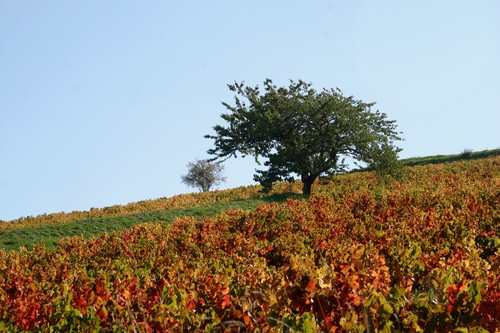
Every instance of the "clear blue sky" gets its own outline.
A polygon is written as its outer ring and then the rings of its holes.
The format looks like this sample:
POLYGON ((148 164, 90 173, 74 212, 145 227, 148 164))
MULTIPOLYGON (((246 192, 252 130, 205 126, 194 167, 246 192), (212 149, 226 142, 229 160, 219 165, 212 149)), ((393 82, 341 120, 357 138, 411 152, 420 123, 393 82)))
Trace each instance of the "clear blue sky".
MULTIPOLYGON (((204 138, 225 112, 222 101, 232 101, 232 95, 226 85, 237 80, 254 86, 269 78, 279 85, 287 84, 290 78, 314 83, 316 89, 339 87, 344 93, 367 102, 377 102, 376 108, 396 120, 404 137, 402 157, 458 153, 467 148, 475 150, 494 149, 500 147, 500 1, 489 0, 467 1, 454 0, 386 1, 298 1, 282 0, 226 1, 92 0, 78 1, 0 0, 0 220, 9 220, 24 216, 64 211, 82 210, 174 195, 194 191, 179 182, 188 162, 204 157, 212 142, 204 138)), ((256 166, 252 158, 231 160, 226 163, 227 188, 253 184, 252 175, 256 166)))

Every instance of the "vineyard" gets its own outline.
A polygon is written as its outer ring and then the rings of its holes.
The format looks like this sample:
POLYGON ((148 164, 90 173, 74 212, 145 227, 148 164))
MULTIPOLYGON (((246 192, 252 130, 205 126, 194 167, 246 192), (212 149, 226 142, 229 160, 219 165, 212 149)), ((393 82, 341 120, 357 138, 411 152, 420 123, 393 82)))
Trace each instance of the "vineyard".
MULTIPOLYGON (((260 205, 255 211, 233 210, 199 220, 192 217, 177 218, 173 223, 144 223, 122 232, 107 233, 88 239, 76 237, 62 239, 54 250, 49 250, 42 246, 10 252, 0 250, 0 331, 11 332, 38 331, 47 332, 184 332, 188 331, 237 332, 498 332, 500 325, 500 157, 407 168, 405 179, 381 184, 372 173, 358 172, 323 180, 314 186, 311 198, 260 205)), ((163 209, 185 205, 234 200, 259 196, 258 187, 248 187, 226 192, 220 191, 202 196, 179 197, 158 202, 143 202, 134 206, 62 215, 62 219, 50 216, 19 220, 7 228, 74 221, 85 215, 123 214, 148 209, 163 209)), ((298 192, 301 184, 279 184, 275 192, 298 192)))
POLYGON ((0 223, 0 231, 12 229, 31 227, 38 227, 42 226, 95 218, 106 218, 122 216, 138 213, 152 211, 190 207, 212 204, 216 202, 226 202, 239 199, 239 200, 260 197, 259 186, 249 186, 226 190, 201 193, 177 195, 173 197, 148 200, 132 203, 125 205, 118 205, 101 208, 93 208, 88 211, 76 211, 69 213, 60 213, 46 214, 33 217, 24 217, 5 223, 0 223))

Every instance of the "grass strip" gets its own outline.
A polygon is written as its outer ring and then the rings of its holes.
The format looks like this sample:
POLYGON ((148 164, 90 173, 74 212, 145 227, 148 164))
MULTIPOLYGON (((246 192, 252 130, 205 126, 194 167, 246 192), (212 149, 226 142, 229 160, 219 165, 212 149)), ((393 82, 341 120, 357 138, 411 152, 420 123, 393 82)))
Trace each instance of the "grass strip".
POLYGON ((56 224, 39 227, 32 227, 8 230, 0 232, 0 249, 7 251, 17 250, 21 247, 25 247, 30 250, 35 244, 43 244, 47 248, 51 249, 56 247, 61 238, 78 236, 88 238, 108 232, 112 232, 125 230, 142 223, 161 222, 170 223, 179 217, 193 216, 199 219, 206 217, 214 216, 228 210, 234 210, 238 209, 249 210, 254 210, 260 205, 272 202, 282 202, 292 198, 302 198, 302 196, 294 193, 287 193, 270 196, 268 197, 217 203, 209 205, 182 209, 176 209, 157 211, 151 211, 123 216, 104 218, 96 218, 80 220, 66 223, 56 224))
POLYGON ((479 159, 498 156, 500 155, 500 148, 497 149, 474 152, 466 150, 460 154, 448 155, 439 155, 401 159, 402 163, 407 166, 420 166, 430 164, 437 164, 453 162, 463 160, 470 160, 479 159))

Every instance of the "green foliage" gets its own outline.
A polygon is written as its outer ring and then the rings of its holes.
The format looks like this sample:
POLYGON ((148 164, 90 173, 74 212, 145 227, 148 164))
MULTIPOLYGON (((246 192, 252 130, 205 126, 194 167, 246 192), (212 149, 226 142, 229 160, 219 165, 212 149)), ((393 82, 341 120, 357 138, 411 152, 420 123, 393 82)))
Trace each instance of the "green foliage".
POLYGON ((304 81, 291 81, 289 87, 277 87, 269 79, 264 82, 263 92, 258 86, 253 88, 240 83, 229 85, 229 89, 236 93, 234 104, 222 103, 231 112, 221 115, 222 119, 228 123, 227 127, 219 125, 213 126, 216 134, 205 136, 215 140, 215 148, 207 151, 218 158, 228 158, 239 153, 244 156, 253 154, 258 162, 260 157, 264 157, 267 170, 257 170, 254 179, 268 189, 277 181, 293 180, 293 175, 298 175, 304 184, 303 193, 310 194, 311 186, 319 176, 335 174, 345 169, 343 158, 348 156, 375 166, 380 169, 393 166, 390 159, 397 159, 398 148, 394 147, 394 141, 400 140, 396 131, 395 121, 387 120, 386 114, 371 110, 375 103, 365 103, 350 96, 345 97, 339 89, 317 91, 304 81))
POLYGON ((376 158, 371 161, 370 165, 370 169, 374 170, 378 177, 380 182, 383 184, 392 179, 397 180, 401 180, 404 174, 404 166, 402 162, 398 160, 397 151, 391 147, 386 145, 382 145, 376 155, 376 158))
POLYGON ((467 149, 465 149, 461 152, 460 157, 463 159, 468 159, 472 156, 473 150, 471 149, 465 148, 467 149))

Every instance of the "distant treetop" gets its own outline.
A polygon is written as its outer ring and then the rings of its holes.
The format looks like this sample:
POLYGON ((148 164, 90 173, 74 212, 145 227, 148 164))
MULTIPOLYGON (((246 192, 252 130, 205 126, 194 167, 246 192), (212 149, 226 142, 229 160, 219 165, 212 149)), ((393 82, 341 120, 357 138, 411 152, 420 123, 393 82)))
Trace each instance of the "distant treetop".
POLYGON ((220 163, 215 162, 211 162, 205 159, 203 160, 198 160, 191 162, 187 165, 188 171, 187 175, 181 176, 181 181, 188 186, 197 188, 203 192, 208 192, 213 187, 219 185, 227 179, 223 175, 224 166, 220 163))

